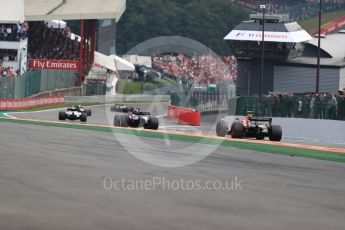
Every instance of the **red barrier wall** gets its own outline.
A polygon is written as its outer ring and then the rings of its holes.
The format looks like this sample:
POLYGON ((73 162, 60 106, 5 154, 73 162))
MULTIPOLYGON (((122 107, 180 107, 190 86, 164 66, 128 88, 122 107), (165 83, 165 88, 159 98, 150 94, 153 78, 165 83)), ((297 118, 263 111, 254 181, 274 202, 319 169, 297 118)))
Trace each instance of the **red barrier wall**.
POLYGON ((179 124, 196 126, 200 126, 201 124, 201 116, 200 112, 197 111, 192 109, 185 108, 173 106, 169 106, 168 111, 168 118, 174 120, 178 121, 179 124))
POLYGON ((16 100, 0 100, 0 111, 13 111, 20 110, 37 108, 46 106, 64 104, 64 96, 53 96, 49 97, 31 98, 20 99, 16 100))

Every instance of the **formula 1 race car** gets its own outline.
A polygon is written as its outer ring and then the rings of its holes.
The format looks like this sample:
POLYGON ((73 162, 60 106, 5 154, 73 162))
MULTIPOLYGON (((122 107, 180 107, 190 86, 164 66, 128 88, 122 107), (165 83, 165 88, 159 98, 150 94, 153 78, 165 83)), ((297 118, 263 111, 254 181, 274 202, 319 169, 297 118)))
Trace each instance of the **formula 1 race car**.
POLYGON ((79 105, 80 106, 72 106, 76 108, 80 111, 80 112, 85 113, 88 115, 86 116, 91 116, 92 114, 92 110, 88 109, 85 108, 79 105))
POLYGON ((126 127, 137 128, 141 126, 145 128, 143 129, 148 129, 157 130, 159 126, 159 122, 158 118, 154 117, 153 118, 149 112, 140 112, 136 110, 132 111, 134 112, 129 112, 128 114, 124 115, 115 115, 114 120, 114 126, 117 127, 126 127))
POLYGON ((217 136, 224 137, 227 135, 231 135, 232 138, 241 138, 245 137, 250 138, 255 138, 258 140, 262 140, 266 137, 269 137, 269 140, 277 142, 281 141, 282 137, 282 130, 281 126, 277 125, 272 125, 272 118, 258 117, 253 114, 254 113, 249 112, 246 118, 240 121, 238 117, 232 124, 229 129, 228 124, 225 120, 220 120, 217 124, 216 130, 217 136))
POLYGON ((111 107, 111 111, 114 112, 119 112, 126 113, 131 112, 135 110, 141 111, 140 110, 139 108, 130 107, 124 104, 116 104, 112 106, 111 107))
POLYGON ((60 111, 59 114, 59 120, 63 121, 67 119, 70 120, 79 120, 82 122, 86 122, 88 116, 91 116, 91 110, 83 108, 84 107, 79 106, 75 106, 73 107, 67 108, 67 110, 65 111, 60 111))

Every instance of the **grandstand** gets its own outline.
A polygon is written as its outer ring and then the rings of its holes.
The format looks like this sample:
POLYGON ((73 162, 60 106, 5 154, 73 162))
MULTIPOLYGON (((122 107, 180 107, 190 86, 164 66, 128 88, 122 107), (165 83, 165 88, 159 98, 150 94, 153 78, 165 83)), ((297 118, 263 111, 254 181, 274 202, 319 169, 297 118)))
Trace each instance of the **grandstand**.
POLYGON ((54 0, 49 1, 39 0, 15 0, 7 2, 7 6, 0 9, 0 86, 8 91, 1 91, 0 98, 18 98, 25 97, 45 91, 54 91, 62 88, 81 87, 94 62, 94 53, 97 48, 109 55, 115 53, 116 24, 126 9, 126 0, 103 0, 99 1, 83 0, 66 1, 54 0), (71 31, 70 23, 76 25, 77 31, 71 31), (96 45, 96 38, 100 42, 96 45))
MULTIPOLYGON (((314 39, 295 22, 289 22, 288 18, 281 15, 268 15, 265 25, 265 67, 263 87, 264 95, 270 92, 295 93, 306 93, 315 92, 316 84, 316 74, 317 38, 314 39), (273 18, 276 18, 275 23, 273 18)), ((254 95, 259 94, 260 78, 261 49, 262 33, 262 14, 251 15, 251 20, 243 22, 228 34, 225 39, 230 41, 232 47, 238 60, 237 92, 241 95, 254 95)), ((327 93, 337 93, 339 89, 345 88, 345 51, 342 44, 345 38, 343 33, 323 36, 321 40, 321 62, 320 91, 327 93)))

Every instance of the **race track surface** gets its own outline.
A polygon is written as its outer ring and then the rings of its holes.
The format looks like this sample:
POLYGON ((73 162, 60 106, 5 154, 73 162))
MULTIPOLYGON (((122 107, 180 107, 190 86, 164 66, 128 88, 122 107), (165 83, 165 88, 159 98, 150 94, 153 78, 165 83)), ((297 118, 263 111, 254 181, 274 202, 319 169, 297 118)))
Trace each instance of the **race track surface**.
POLYGON ((197 156, 201 150, 207 148, 205 144, 193 144, 177 141, 171 141, 171 145, 183 149, 190 147, 189 151, 174 152, 163 140, 141 137, 137 140, 125 135, 73 129, 18 124, 0 122, 0 146, 0 229, 10 230, 15 229, 40 230, 53 229, 100 229, 121 229, 126 230, 141 229, 189 229, 193 230, 226 229, 261 229, 265 230, 288 229, 318 230, 329 229, 342 229, 345 225, 345 165, 340 163, 262 153, 232 148, 218 148, 209 156, 197 163, 178 168, 156 167, 137 158, 145 154, 153 158, 160 156, 164 157, 164 161, 173 163, 178 159, 187 155, 191 157, 197 156), (221 181, 236 180, 241 182, 239 187, 233 190, 164 190, 160 187, 154 190, 141 190, 127 191, 104 188, 104 179, 109 177, 115 180, 124 180, 149 181, 157 177, 170 181, 183 179, 193 181, 217 180, 221 181), (141 142, 148 144, 142 148, 141 142))
MULTIPOLYGON (((196 127, 183 125, 179 125, 177 122, 167 119, 166 117, 168 109, 168 103, 162 102, 156 102, 152 103, 128 104, 129 106, 138 107, 143 111, 150 111, 153 116, 158 116, 160 123, 160 130, 170 131, 174 131, 215 136, 216 124, 218 120, 223 119, 226 115, 226 113, 203 115, 201 122, 201 127, 196 127)), ((103 125, 108 126, 112 126, 114 117, 116 113, 110 111, 111 105, 100 105, 88 107, 92 110, 92 116, 88 118, 87 124, 103 125)), ((283 134, 283 143, 288 143, 304 145, 309 145, 334 148, 345 149, 345 143, 333 142, 308 139, 302 139, 290 137, 286 138, 283 134)), ((25 113, 15 113, 9 115, 19 118, 40 120, 49 121, 58 121, 58 111, 63 109, 53 109, 53 110, 25 113)), ((68 121, 72 124, 80 124, 80 121, 68 121)), ((307 123, 304 127, 297 127, 301 129, 308 129, 307 123)))

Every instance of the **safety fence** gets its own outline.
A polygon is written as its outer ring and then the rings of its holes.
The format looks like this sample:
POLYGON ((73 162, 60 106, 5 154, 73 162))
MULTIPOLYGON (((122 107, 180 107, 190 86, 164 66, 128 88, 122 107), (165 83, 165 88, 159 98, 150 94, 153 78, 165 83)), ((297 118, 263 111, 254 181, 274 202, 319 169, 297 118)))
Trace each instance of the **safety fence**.
POLYGON ((230 99, 228 106, 229 115, 239 115, 243 116, 247 114, 248 111, 253 111, 263 116, 276 117, 306 118, 317 119, 345 120, 345 97, 338 95, 334 97, 330 95, 310 96, 298 95, 294 96, 282 95, 278 95, 274 96, 264 96, 261 101, 258 97, 242 97, 230 99))
POLYGON ((0 100, 0 111, 16 111, 21 110, 30 109, 48 106, 55 105, 63 105, 64 103, 64 97, 62 96, 57 96, 53 97, 45 97, 35 98, 15 99, 4 99, 0 100))
POLYGON ((168 96, 170 95, 126 95, 120 94, 122 95, 110 96, 66 96, 65 98, 65 102, 69 104, 82 104, 87 103, 96 104, 111 103, 115 102, 120 103, 149 102, 169 102, 170 97, 168 96))
POLYGON ((0 99, 19 99, 29 97, 38 93, 48 91, 53 91, 59 89, 74 87, 77 85, 77 80, 76 72, 72 71, 66 71, 39 70, 28 72, 20 76, 13 78, 4 77, 0 77, 0 99))
POLYGON ((171 105, 176 106, 194 109, 201 112, 214 111, 227 111, 228 107, 229 95, 225 94, 222 94, 218 92, 203 92, 193 91, 195 92, 188 93, 184 93, 180 94, 174 93, 171 94, 171 105))

